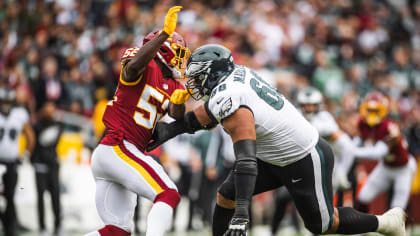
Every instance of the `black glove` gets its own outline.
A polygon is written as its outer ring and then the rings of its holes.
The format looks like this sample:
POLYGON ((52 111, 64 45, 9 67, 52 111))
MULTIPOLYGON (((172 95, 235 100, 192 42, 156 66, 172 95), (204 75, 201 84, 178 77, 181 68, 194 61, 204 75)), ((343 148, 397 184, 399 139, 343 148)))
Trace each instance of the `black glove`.
POLYGON ((223 236, 246 236, 248 228, 249 220, 244 218, 232 218, 227 231, 225 232, 223 236))
POLYGON ((153 142, 149 142, 146 148, 146 151, 149 152, 153 150, 170 139, 176 136, 185 132, 185 128, 183 122, 181 121, 174 121, 176 122, 168 123, 170 124, 163 122, 157 122, 152 137, 153 142))

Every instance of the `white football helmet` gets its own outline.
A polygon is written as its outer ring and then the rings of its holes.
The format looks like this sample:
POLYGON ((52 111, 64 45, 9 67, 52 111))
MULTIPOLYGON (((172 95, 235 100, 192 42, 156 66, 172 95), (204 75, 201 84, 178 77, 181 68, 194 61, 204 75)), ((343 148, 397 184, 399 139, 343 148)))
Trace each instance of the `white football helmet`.
POLYGON ((310 119, 310 117, 318 112, 323 101, 323 99, 322 95, 320 91, 313 87, 307 87, 307 88, 300 90, 297 95, 297 101, 300 107, 302 112, 306 118, 310 119), (313 108, 309 107, 309 105, 315 105, 315 107, 313 108))

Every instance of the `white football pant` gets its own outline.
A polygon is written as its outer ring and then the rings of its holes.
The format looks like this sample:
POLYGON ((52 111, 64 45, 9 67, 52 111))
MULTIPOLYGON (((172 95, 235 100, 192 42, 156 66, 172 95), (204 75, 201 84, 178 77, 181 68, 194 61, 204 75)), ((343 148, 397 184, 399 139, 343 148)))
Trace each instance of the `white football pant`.
MULTIPOLYGON (((96 184, 96 205, 98 213, 102 220, 107 225, 114 225, 130 233, 134 225, 133 218, 136 203, 137 195, 144 197, 153 202, 157 199, 158 195, 169 189, 177 191, 175 184, 170 179, 164 171, 161 165, 156 162, 152 157, 145 155, 141 152, 132 144, 124 140, 121 145, 111 146, 99 144, 93 152, 91 165, 96 184)), ((169 225, 171 219, 169 217, 169 222, 161 222, 160 229, 164 225, 169 225)), ((172 215, 172 208, 168 206, 167 214, 172 215)), ((148 221, 148 232, 150 223, 148 221)))
POLYGON ((378 163, 378 164, 373 171, 369 176, 366 183, 362 188, 358 196, 358 199, 361 203, 368 204, 379 194, 387 190, 391 187, 393 187, 393 194, 391 204, 391 208, 398 207, 405 209, 407 205, 410 193, 411 188, 412 180, 416 171, 416 164, 414 158, 410 157, 410 159, 407 165, 400 167, 390 167, 386 166, 383 162, 378 163))

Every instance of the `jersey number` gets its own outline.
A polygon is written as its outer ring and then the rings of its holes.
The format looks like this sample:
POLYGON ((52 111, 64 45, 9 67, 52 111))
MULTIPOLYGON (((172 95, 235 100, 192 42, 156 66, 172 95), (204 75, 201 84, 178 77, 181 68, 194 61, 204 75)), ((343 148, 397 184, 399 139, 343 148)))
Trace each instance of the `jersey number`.
POLYGON ((265 81, 258 76, 255 72, 251 71, 251 73, 254 77, 250 79, 250 85, 253 90, 257 93, 257 95, 269 105, 274 108, 274 109, 279 110, 283 107, 284 103, 282 96, 278 91, 265 81))
POLYGON ((135 121, 138 125, 142 126, 148 129, 152 129, 154 126, 156 120, 160 118, 162 114, 158 113, 156 105, 149 102, 150 98, 152 97, 158 101, 162 104, 162 110, 166 110, 169 104, 169 100, 164 101, 165 96, 153 87, 146 85, 138 102, 137 107, 149 113, 148 119, 143 113, 136 111, 135 112, 133 117, 135 121))

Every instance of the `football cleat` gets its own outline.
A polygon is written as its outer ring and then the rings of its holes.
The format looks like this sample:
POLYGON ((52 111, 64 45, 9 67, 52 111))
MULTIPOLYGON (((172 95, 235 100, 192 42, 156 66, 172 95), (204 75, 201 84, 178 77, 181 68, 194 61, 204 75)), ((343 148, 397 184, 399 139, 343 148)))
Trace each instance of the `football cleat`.
POLYGON ((398 207, 389 210, 382 215, 378 216, 378 228, 377 232, 381 233, 387 236, 406 236, 405 226, 406 216, 404 210, 398 207))

